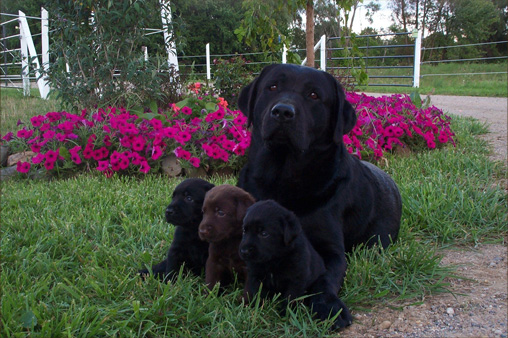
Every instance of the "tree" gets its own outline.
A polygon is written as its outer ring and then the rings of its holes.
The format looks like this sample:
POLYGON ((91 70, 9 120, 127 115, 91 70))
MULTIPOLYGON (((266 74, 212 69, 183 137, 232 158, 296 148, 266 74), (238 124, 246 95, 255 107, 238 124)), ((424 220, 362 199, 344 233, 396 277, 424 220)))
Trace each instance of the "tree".
POLYGON ((249 47, 239 41, 233 31, 239 26, 245 12, 242 8, 241 2, 233 0, 175 0, 171 2, 173 13, 173 17, 177 49, 179 54, 184 55, 203 55, 206 43, 211 43, 212 53, 221 54, 231 54, 244 52, 249 47))

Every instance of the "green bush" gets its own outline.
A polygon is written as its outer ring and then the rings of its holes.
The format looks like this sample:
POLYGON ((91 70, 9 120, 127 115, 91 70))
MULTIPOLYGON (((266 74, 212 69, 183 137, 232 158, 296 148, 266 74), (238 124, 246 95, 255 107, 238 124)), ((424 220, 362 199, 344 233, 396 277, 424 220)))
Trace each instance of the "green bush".
POLYGON ((235 56, 228 60, 218 59, 213 60, 215 66, 214 77, 215 82, 214 83, 215 89, 217 94, 225 99, 229 104, 230 109, 237 109, 237 103, 238 95, 243 87, 247 85, 253 78, 253 74, 246 69, 246 60, 240 56, 235 56))
POLYGON ((142 47, 150 45, 150 37, 145 35, 145 28, 151 28, 155 17, 162 26, 160 18, 160 6, 170 6, 155 1, 145 0, 91 1, 71 2, 59 0, 50 3, 47 8, 55 19, 51 20, 52 40, 52 60, 48 73, 50 85, 55 89, 66 106, 74 109, 93 108, 99 106, 128 106, 151 101, 164 102, 177 102, 180 87, 178 75, 167 63, 163 44, 154 50, 150 50, 151 58, 145 61, 142 47))

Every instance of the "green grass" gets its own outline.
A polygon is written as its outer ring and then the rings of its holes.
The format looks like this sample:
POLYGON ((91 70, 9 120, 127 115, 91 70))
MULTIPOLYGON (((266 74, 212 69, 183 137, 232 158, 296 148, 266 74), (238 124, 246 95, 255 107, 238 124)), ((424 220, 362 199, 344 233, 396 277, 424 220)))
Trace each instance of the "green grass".
MULTIPOLYGON (((447 95, 487 96, 492 97, 506 97, 508 92, 507 69, 507 62, 502 63, 450 63, 428 64, 423 65, 421 69, 422 77, 420 81, 420 93, 426 94, 447 95), (504 74, 462 75, 437 75, 440 74, 479 73, 486 72, 504 72, 504 74)), ((412 91, 412 78, 410 79, 371 79, 370 83, 397 83, 410 85, 407 87, 379 86, 357 87, 356 90, 371 92, 394 93, 408 93, 412 91)), ((413 69, 371 69, 367 71, 370 76, 379 75, 406 75, 413 76, 413 69)))
MULTIPOLYGON (((66 336, 111 337, 213 336, 236 337, 274 337, 319 336, 328 334, 329 322, 315 323, 305 308, 300 306, 283 318, 277 313, 276 301, 257 302, 253 307, 245 307, 240 303, 241 287, 231 288, 223 295, 205 293, 203 278, 183 275, 173 283, 165 284, 151 278, 144 282, 136 275, 137 269, 163 260, 175 229, 164 221, 164 210, 179 180, 153 175, 142 179, 116 176, 109 179, 97 174, 87 174, 68 179, 50 181, 15 179, 2 183, 0 252, 2 272, 0 278, 2 289, 0 329, 0 337, 55 337, 66 336)), ((457 147, 414 153, 406 157, 389 156, 383 167, 398 183, 403 200, 403 218, 399 240, 386 250, 357 248, 348 258, 348 273, 340 296, 355 313, 381 303, 392 306, 423 302, 426 295, 447 291, 447 278, 454 275, 453 267, 441 265, 440 248, 451 245, 473 246, 483 242, 504 242, 507 231, 507 194, 497 182, 499 178, 506 178, 506 168, 489 161, 487 144, 475 136, 486 132, 486 126, 471 119, 453 118, 452 128, 457 134, 457 147)), ((235 184, 236 178, 216 178, 212 182, 235 184)))
POLYGON ((29 119, 33 116, 46 113, 50 111, 61 111, 61 106, 59 102, 53 99, 45 100, 40 99, 39 91, 36 89, 31 89, 31 96, 24 98, 22 90, 10 88, 0 88, 0 105, 1 109, 0 122, 0 133, 3 135, 10 131, 16 131, 20 129, 17 125, 18 119, 29 124, 29 119))

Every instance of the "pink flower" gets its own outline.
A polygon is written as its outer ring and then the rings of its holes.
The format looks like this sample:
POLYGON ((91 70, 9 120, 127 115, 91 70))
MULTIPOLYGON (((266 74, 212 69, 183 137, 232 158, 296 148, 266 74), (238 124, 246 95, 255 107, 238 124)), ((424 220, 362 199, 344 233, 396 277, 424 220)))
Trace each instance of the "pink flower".
POLYGON ((69 152, 71 155, 76 154, 83 148, 80 146, 76 146, 74 147, 70 149, 69 148, 69 152))
POLYGON ((92 157, 97 161, 102 159, 108 156, 109 152, 106 147, 102 147, 94 151, 93 152, 92 157))
POLYGON ((109 163, 106 159, 106 161, 100 161, 99 160, 98 165, 96 169, 99 171, 104 171, 108 169, 109 167, 109 163))
POLYGON ((31 123, 32 123, 33 127, 37 127, 41 126, 41 125, 46 118, 46 117, 39 115, 37 116, 35 116, 30 119, 31 123))
POLYGON ((82 160, 80 156, 76 153, 72 154, 71 155, 71 160, 76 164, 81 164, 82 162, 82 160))
POLYGON ((177 147, 174 151, 174 152, 178 159, 179 158, 186 160, 188 160, 191 158, 191 154, 190 152, 185 150, 181 147, 177 147))
POLYGON ((2 139, 6 141, 8 141, 12 140, 13 136, 13 133, 12 132, 8 132, 2 139))
POLYGON ((40 153, 38 154, 32 158, 32 163, 34 164, 38 164, 45 160, 46 158, 45 154, 40 153))
POLYGON ((21 162, 21 161, 17 163, 17 167, 16 170, 21 173, 28 173, 30 171, 31 165, 29 162, 21 162))
POLYGON ((153 160, 157 160, 163 153, 163 152, 160 146, 154 146, 152 150, 152 158, 153 160))
POLYGON ((52 170, 53 168, 54 170, 54 166, 55 162, 50 162, 46 160, 46 162, 44 164, 45 169, 48 171, 52 170))
POLYGON ((61 113, 55 112, 48 112, 46 115, 50 122, 55 122, 61 119, 61 113))
POLYGON ((146 143, 143 137, 141 136, 136 136, 132 142, 132 149, 135 151, 140 151, 144 149, 146 143))
POLYGON ((51 130, 46 131, 43 135, 43 138, 48 139, 49 139, 49 140, 54 138, 55 134, 55 132, 51 130))
POLYGON ((148 163, 149 162, 143 161, 141 164, 140 168, 140 172, 144 173, 148 173, 151 168, 150 167, 148 163))
POLYGON ((192 109, 186 106, 184 106, 181 110, 182 113, 186 115, 192 115, 192 109))
POLYGON ((17 132, 17 137, 20 138, 28 139, 29 138, 33 135, 33 130, 28 130, 22 129, 17 132))
POLYGON ((53 162, 53 164, 57 160, 59 155, 57 151, 49 150, 45 155, 46 159, 46 163, 49 162, 53 162))
POLYGON ((189 159, 189 163, 195 167, 198 168, 200 165, 200 159, 196 157, 193 157, 189 159))
POLYGON ((42 147, 41 146, 40 144, 36 143, 35 143, 31 145, 31 150, 36 153, 39 153, 40 152, 42 147))
POLYGON ((240 114, 233 120, 233 123, 236 125, 242 125, 246 123, 247 122, 247 118, 244 115, 240 114))

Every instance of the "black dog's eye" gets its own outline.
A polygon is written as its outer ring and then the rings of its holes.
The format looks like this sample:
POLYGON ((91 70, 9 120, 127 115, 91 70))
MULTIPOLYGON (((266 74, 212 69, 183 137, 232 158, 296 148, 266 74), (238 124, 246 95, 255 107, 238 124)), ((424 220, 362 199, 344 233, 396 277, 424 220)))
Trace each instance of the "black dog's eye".
POLYGON ((260 234, 261 237, 264 238, 268 237, 269 235, 270 234, 266 231, 262 231, 260 234))
POLYGON ((192 202, 193 200, 192 196, 189 195, 185 197, 185 200, 189 202, 192 202))
POLYGON ((271 85, 269 88, 270 91, 276 91, 277 89, 277 85, 271 85))
POLYGON ((316 100, 320 97, 316 94, 318 93, 313 92, 312 91, 309 95, 310 98, 314 100, 316 100))

